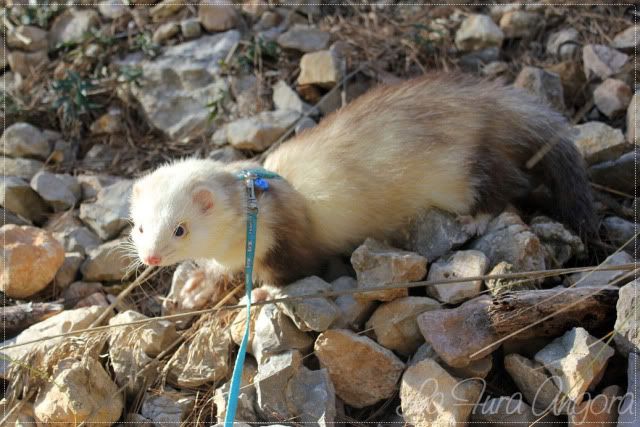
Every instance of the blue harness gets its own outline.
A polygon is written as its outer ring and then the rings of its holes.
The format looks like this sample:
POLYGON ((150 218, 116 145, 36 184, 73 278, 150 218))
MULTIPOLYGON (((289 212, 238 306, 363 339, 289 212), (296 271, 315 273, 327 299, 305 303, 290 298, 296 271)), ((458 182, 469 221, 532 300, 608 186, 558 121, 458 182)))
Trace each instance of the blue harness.
POLYGON ((250 332, 250 316, 253 266, 254 260, 256 240, 258 208, 255 192, 255 188, 265 191, 269 189, 269 179, 282 179, 279 175, 261 168, 244 170, 240 171, 236 176, 236 179, 245 181, 247 196, 247 216, 245 262, 245 288, 247 301, 245 329, 233 370, 224 423, 224 427, 232 427, 235 419, 238 401, 244 363, 250 332))

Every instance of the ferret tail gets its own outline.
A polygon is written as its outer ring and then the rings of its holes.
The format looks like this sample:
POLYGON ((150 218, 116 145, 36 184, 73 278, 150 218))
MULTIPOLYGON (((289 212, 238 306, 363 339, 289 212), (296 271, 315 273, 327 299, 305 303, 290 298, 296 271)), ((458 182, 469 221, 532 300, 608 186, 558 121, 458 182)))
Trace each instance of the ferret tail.
POLYGON ((584 238, 591 238, 597 235, 597 224, 593 196, 584 160, 574 144, 568 136, 565 125, 561 127, 551 126, 551 130, 555 130, 529 159, 525 165, 549 188, 553 195, 552 213, 557 219, 570 226, 584 238))

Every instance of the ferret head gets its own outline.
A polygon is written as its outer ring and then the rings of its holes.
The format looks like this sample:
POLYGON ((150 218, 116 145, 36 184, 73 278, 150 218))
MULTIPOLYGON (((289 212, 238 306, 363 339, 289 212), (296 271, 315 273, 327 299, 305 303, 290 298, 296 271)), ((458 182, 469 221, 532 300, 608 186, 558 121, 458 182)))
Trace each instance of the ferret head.
POLYGON ((146 265, 167 266, 186 260, 209 258, 221 259, 238 237, 242 236, 243 224, 237 208, 232 204, 234 187, 235 179, 227 172, 223 172, 218 162, 192 159, 169 164, 138 180, 133 187, 130 208, 133 225, 131 237, 139 257, 146 265))

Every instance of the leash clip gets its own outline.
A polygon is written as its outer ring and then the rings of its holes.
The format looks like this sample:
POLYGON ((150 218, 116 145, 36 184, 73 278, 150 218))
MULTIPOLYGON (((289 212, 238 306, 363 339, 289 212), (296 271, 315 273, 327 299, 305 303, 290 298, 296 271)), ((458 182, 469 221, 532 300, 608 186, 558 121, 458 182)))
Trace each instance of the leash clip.
POLYGON ((255 173, 247 171, 244 175, 247 192, 247 207, 249 211, 257 211, 258 207, 257 200, 255 192, 255 181, 258 177, 255 173))

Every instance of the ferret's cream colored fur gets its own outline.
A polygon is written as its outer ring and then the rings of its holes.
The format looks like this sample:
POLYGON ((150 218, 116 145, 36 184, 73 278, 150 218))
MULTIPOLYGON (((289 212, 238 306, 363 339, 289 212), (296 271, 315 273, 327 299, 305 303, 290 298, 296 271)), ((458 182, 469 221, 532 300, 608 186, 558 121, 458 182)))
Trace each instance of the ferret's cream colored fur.
MULTIPOLYGON (((264 167, 281 175, 285 181, 272 180, 270 190, 259 194, 260 211, 257 242, 256 275, 269 284, 280 285, 315 272, 328 256, 348 252, 368 237, 380 237, 393 230, 422 209, 437 207, 460 215, 500 211, 508 202, 526 195, 535 182, 545 183, 557 197, 557 217, 581 231, 592 232, 593 210, 590 192, 582 160, 566 134, 568 127, 561 115, 519 90, 472 78, 441 74, 423 77, 392 86, 376 88, 327 118, 318 125, 284 144, 267 157, 264 167), (545 146, 548 152, 533 169, 527 170, 525 163, 545 146)), ((249 162, 239 162, 226 165, 211 161, 190 159, 165 166, 138 180, 132 201, 132 216, 136 227, 143 225, 146 234, 132 233, 141 256, 159 253, 165 265, 193 258, 212 258, 233 271, 241 269, 244 262, 245 226, 245 196, 243 183, 233 179, 233 172, 256 165, 249 162), (203 214, 192 196, 203 189, 211 193, 213 208, 203 214), (183 239, 170 236, 179 223, 186 223, 189 233, 183 239)))

